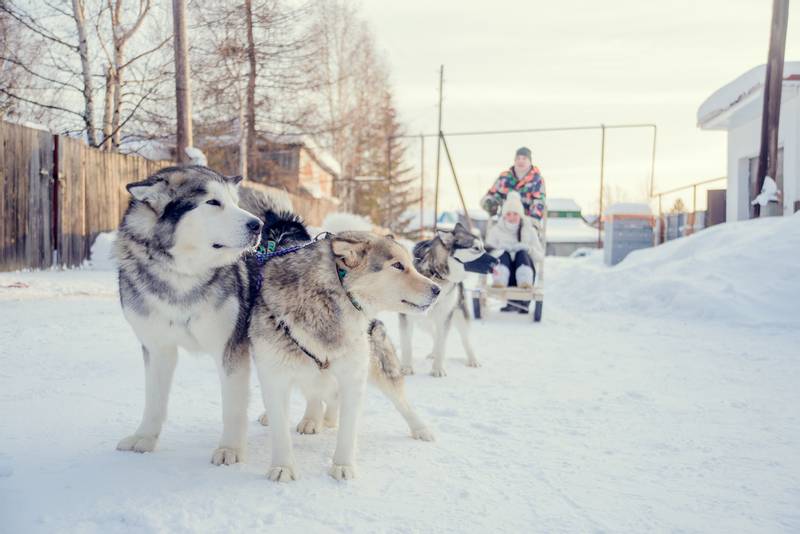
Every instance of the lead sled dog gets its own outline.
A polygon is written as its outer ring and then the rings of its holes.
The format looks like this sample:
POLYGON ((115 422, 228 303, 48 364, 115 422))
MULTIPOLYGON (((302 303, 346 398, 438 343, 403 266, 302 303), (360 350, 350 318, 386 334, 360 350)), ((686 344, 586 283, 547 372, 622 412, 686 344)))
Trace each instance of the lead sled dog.
MULTIPOLYGON (((406 398, 404 379, 395 347, 387 334, 385 326, 380 320, 372 319, 367 330, 370 344, 369 383, 375 386, 390 400, 406 422, 412 438, 427 441, 435 440, 433 433, 419 417, 406 398)), ((298 246, 312 240, 307 228, 298 216, 287 211, 275 212, 272 203, 265 203, 262 195, 254 194, 250 189, 242 189, 240 204, 243 208, 262 218, 265 222, 262 232, 262 241, 272 250, 279 251, 298 246)), ((325 399, 313 391, 306 391, 307 406, 304 415, 296 427, 297 432, 303 434, 316 434, 326 427, 335 427, 338 423, 338 403, 335 395, 328 395, 325 399)), ((270 423, 266 410, 259 418, 259 422, 266 427, 270 423)), ((345 214, 341 214, 348 226, 352 219, 345 214)), ((359 221, 361 227, 365 226, 364 221, 359 221)))

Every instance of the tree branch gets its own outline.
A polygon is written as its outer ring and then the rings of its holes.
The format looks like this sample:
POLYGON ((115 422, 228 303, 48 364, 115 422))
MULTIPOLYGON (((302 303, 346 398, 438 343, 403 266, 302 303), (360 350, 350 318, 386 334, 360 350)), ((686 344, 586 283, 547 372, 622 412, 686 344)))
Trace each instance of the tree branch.
MULTIPOLYGON (((78 46, 66 42, 47 31, 34 22, 27 22, 23 17, 12 10, 6 2, 0 2, 0 11, 4 12, 31 31, 51 41, 66 47, 74 51, 78 51, 78 46)), ((31 18, 29 14, 27 18, 31 18)))
POLYGON ((69 87, 78 91, 82 92, 81 88, 70 83, 50 78, 42 75, 35 72, 23 63, 13 58, 5 56, 0 56, 0 60, 7 61, 20 67, 27 72, 33 76, 40 79, 45 81, 63 86, 69 87))
POLYGON ((78 116, 82 118, 83 116, 82 114, 62 107, 45 104, 28 99, 10 92, 6 89, 4 87, 0 87, 0 91, 8 96, 17 100, 37 106, 45 109, 49 109, 63 112, 78 116))
POLYGON ((157 51, 161 48, 168 42, 172 39, 173 35, 171 33, 166 39, 159 44, 153 48, 142 53, 132 58, 126 62, 122 65, 117 68, 121 71, 136 61, 148 55, 157 51))
POLYGON ((134 108, 126 118, 99 144, 97 148, 102 148, 105 143, 113 139, 116 134, 120 131, 135 114, 138 110, 144 101, 154 92, 157 86, 153 86, 150 90, 141 97, 134 107, 134 108))

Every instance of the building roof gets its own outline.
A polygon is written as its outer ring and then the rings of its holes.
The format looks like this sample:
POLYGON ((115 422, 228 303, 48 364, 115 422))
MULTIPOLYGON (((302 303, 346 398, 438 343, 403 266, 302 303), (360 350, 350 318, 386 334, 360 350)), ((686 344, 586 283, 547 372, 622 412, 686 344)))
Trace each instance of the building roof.
MULTIPOLYGON (((700 128, 712 130, 726 130, 738 123, 754 118, 760 115, 763 103, 763 89, 766 72, 766 65, 761 65, 751 69, 716 91, 699 107, 697 114, 697 123, 700 128)), ((784 62, 782 102, 797 96, 797 91, 786 91, 787 86, 800 87, 800 61, 784 62)))
POLYGON ((644 203, 614 203, 607 208, 604 213, 604 217, 610 215, 641 215, 650 216, 652 215, 652 211, 649 205, 644 203))
POLYGON ((574 218, 572 217, 566 218, 555 217, 547 219, 546 236, 548 243, 596 243, 598 239, 598 233, 597 229, 590 226, 581 218, 574 218))

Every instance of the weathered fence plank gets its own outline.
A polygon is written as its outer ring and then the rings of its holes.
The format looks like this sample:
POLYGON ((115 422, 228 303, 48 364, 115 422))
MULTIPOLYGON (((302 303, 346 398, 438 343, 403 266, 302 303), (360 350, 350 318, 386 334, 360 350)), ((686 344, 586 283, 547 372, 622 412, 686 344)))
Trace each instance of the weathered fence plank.
POLYGON ((52 260, 52 230, 51 226, 52 202, 53 139, 50 133, 11 124, 1 123, 0 131, 0 158, 2 182, 0 196, 2 216, 0 220, 0 268, 11 269, 26 267, 39 268, 51 266, 52 260))

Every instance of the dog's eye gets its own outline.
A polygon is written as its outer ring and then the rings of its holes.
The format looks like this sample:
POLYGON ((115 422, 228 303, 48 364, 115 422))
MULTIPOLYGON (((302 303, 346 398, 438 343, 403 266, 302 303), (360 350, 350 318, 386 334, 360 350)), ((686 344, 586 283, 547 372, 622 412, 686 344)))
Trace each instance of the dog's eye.
POLYGON ((213 199, 206 201, 206 204, 214 206, 221 206, 221 204, 218 200, 214 199, 213 199))
POLYGON ((401 271, 404 271, 405 269, 405 268, 401 262, 397 262, 393 264, 392 267, 401 271))

